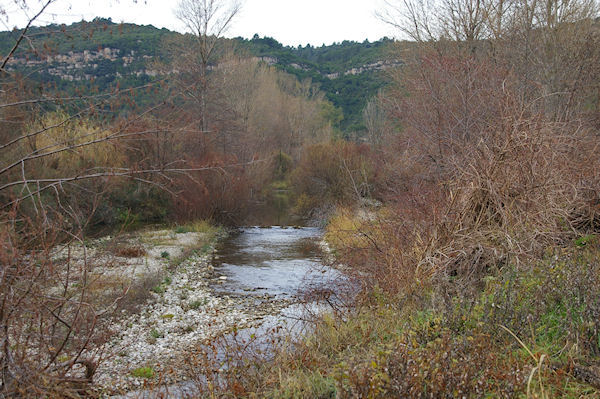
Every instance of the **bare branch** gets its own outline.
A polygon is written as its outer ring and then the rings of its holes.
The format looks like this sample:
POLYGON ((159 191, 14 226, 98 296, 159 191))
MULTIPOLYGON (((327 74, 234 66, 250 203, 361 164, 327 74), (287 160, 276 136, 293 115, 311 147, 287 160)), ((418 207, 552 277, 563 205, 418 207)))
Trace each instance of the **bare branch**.
POLYGON ((28 30, 33 23, 37 18, 43 14, 46 9, 51 3, 56 0, 47 0, 38 13, 34 17, 30 19, 28 23, 21 33, 15 44, 0 66, 0 70, 4 71, 6 65, 10 59, 16 51, 20 45, 22 41, 26 36, 28 30))

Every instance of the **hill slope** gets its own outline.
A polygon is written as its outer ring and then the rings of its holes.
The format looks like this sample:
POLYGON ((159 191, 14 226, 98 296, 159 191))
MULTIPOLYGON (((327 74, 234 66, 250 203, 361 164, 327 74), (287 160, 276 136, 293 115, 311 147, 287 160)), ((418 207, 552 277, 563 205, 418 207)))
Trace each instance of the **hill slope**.
MULTIPOLYGON (((29 47, 23 47, 10 62, 9 68, 35 76, 42 81, 53 85, 59 90, 72 91, 77 88, 105 90, 114 86, 127 87, 144 84, 157 77, 157 72, 152 67, 153 60, 167 56, 162 50, 165 39, 181 34, 164 29, 132 24, 115 24, 109 19, 96 19, 90 23, 84 21, 67 26, 55 25, 32 28, 29 33, 34 39, 29 47)), ((310 79, 321 88, 332 103, 344 113, 339 127, 346 135, 364 129, 362 122, 362 112, 367 100, 385 85, 383 70, 400 64, 400 61, 386 61, 387 49, 393 42, 387 38, 371 43, 367 41, 361 43, 346 41, 328 46, 315 47, 309 46, 296 48, 282 45, 273 38, 255 36, 251 39, 238 38, 229 40, 247 52, 295 76, 300 80, 310 79)), ((0 52, 7 55, 20 32, 0 32, 0 52)))

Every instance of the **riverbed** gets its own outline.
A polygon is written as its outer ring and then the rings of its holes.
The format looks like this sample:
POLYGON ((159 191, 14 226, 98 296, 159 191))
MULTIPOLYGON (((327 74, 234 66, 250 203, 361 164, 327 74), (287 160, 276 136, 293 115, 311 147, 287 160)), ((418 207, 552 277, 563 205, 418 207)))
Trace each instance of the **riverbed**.
POLYGON ((114 329, 117 333, 108 347, 110 354, 97 372, 97 384, 112 392, 135 391, 151 381, 138 372, 142 369, 151 370, 154 379, 161 374, 164 384, 176 384, 187 379, 190 373, 181 369, 187 354, 215 337, 235 331, 242 336, 264 335, 273 330, 285 330, 294 335, 299 334, 306 328, 304 311, 308 307, 314 311, 317 306, 306 299, 311 288, 326 287, 340 276, 338 272, 322 264, 322 230, 310 227, 274 227, 250 227, 237 230, 203 253, 195 253, 180 263, 169 275, 169 284, 164 286, 162 292, 154 293, 144 310, 121 321, 114 329))

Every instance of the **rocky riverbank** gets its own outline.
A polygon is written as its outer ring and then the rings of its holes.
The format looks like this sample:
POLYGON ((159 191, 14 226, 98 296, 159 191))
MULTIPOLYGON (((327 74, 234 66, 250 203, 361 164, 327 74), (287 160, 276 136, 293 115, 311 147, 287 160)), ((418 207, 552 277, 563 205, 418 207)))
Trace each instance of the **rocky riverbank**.
POLYGON ((144 310, 139 314, 133 315, 114 326, 115 336, 108 345, 109 356, 102 363, 96 373, 95 380, 99 386, 113 390, 127 390, 141 386, 149 375, 163 374, 174 382, 186 378, 179 367, 173 367, 181 364, 186 351, 217 335, 233 329, 250 327, 265 316, 277 312, 284 304, 274 304, 259 307, 245 306, 239 298, 233 299, 226 296, 214 296, 208 286, 223 281, 214 271, 210 263, 211 253, 201 255, 195 254, 183 261, 171 275, 168 282, 160 292, 154 293, 144 310))
MULTIPOLYGON (((322 231, 316 228, 257 227, 243 228, 228 236, 205 222, 170 228, 152 229, 89 241, 80 241, 52 251, 53 261, 72 276, 64 276, 65 285, 49 285, 49 291, 71 296, 84 292, 86 305, 94 309, 98 321, 86 349, 77 357, 97 366, 93 375, 93 391, 104 396, 153 392, 157 386, 172 388, 192 387, 184 381, 202 379, 203 370, 194 370, 190 361, 196 353, 202 359, 203 349, 214 348, 215 338, 224 336, 226 340, 250 340, 261 352, 269 339, 275 339, 273 333, 299 335, 308 327, 305 313, 321 313, 321 306, 307 293, 322 286, 333 287, 340 272, 323 265, 321 254, 326 251, 321 241, 322 231)), ((71 372, 75 378, 83 372, 76 366, 71 372)), ((214 355, 220 359, 220 348, 214 355)))
MULTIPOLYGON (((143 280, 153 276, 157 282, 150 290, 150 294, 135 313, 122 311, 124 316, 115 318, 110 327, 113 336, 103 349, 104 354, 94 376, 94 384, 97 389, 108 394, 120 393, 140 388, 145 382, 155 380, 159 375, 166 384, 186 380, 186 374, 182 365, 188 352, 217 336, 233 330, 258 326, 264 317, 276 314, 290 304, 290 300, 272 298, 266 293, 259 297, 255 294, 246 296, 218 294, 213 288, 226 283, 227 277, 219 274, 212 265, 215 249, 216 239, 207 241, 203 233, 190 232, 178 234, 168 230, 144 232, 138 237, 132 237, 125 241, 126 246, 135 246, 140 249, 140 256, 111 262, 111 273, 116 276, 118 268, 123 274, 128 267, 136 280, 143 280)), ((96 266, 95 273, 104 275, 108 272, 96 266)))

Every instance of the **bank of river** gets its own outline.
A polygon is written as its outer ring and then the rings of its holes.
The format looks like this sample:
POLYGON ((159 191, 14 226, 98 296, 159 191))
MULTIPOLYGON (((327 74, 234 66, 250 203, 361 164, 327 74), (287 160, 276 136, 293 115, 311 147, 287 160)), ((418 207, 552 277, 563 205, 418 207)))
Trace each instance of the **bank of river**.
POLYGON ((215 337, 235 330, 247 335, 268 331, 279 326, 292 330, 302 327, 301 306, 304 291, 318 285, 328 285, 328 280, 339 278, 338 273, 322 264, 320 252, 321 230, 314 228, 252 227, 242 229, 219 241, 215 247, 205 248, 203 252, 194 252, 168 274, 168 283, 163 283, 141 311, 122 320, 114 326, 115 336, 108 346, 106 358, 98 370, 95 379, 97 386, 109 392, 123 392, 138 389, 148 381, 140 370, 164 376, 163 385, 186 380, 189 376, 183 366, 188 352, 215 337))

